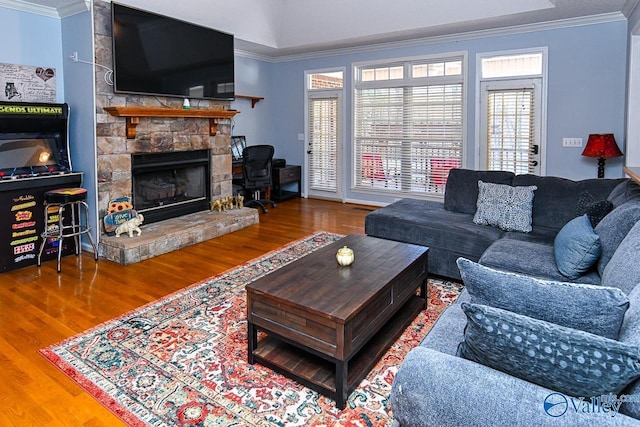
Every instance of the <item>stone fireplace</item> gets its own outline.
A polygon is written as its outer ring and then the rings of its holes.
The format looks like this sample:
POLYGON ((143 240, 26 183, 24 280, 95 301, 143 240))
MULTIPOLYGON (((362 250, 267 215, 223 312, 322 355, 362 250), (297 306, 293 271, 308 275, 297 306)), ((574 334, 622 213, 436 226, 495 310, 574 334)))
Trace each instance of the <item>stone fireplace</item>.
MULTIPOLYGON (((106 83, 102 71, 98 69, 96 73, 96 116, 98 211, 100 219, 105 215, 109 201, 124 196, 133 196, 135 210, 140 209, 146 217, 142 235, 134 238, 109 236, 101 231, 99 250, 101 256, 123 264, 136 262, 228 233, 259 222, 257 210, 247 208, 216 212, 208 210, 210 201, 232 195, 232 162, 230 148, 231 118, 216 120, 216 129, 212 132, 211 119, 198 117, 160 116, 136 118, 134 135, 128 132, 133 121, 128 118, 115 116, 106 111, 105 107, 154 107, 164 109, 182 109, 182 99, 174 98, 113 93, 113 87, 106 83), (166 159, 176 155, 196 167, 188 171, 166 159), (136 195, 134 188, 134 174, 147 180, 149 184, 136 195), (167 219, 162 212, 167 204, 173 205, 179 216, 167 219), (166 164, 147 167, 147 160, 155 158, 166 164), (154 169, 162 172, 158 176, 147 179, 146 173, 154 169), (197 191, 189 182, 198 184, 197 191), (203 167, 209 170, 202 175, 203 167)), ((109 2, 94 2, 96 62, 108 66, 112 64, 111 15, 109 2)), ((192 100, 191 109, 229 110, 229 101, 192 100)))

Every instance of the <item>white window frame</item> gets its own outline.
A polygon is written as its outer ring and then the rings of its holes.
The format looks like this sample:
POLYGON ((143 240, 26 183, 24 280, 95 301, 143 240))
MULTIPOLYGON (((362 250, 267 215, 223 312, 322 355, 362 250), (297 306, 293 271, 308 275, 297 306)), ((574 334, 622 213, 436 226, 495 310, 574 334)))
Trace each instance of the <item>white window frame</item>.
POLYGON ((504 82, 540 78, 542 87, 540 93, 540 133, 539 137, 540 175, 545 177, 547 166, 547 110, 548 88, 548 47, 545 46, 531 48, 488 52, 476 53, 476 80, 475 84, 476 90, 475 99, 476 111, 475 115, 476 143, 474 149, 474 170, 482 169, 486 168, 480 162, 480 144, 484 139, 482 136, 483 127, 481 122, 482 118, 482 83, 487 82, 504 82), (500 56, 513 56, 534 53, 542 53, 542 67, 541 74, 495 78, 482 78, 482 60, 485 59, 500 56))
POLYGON ((356 62, 352 63, 352 73, 351 138, 351 157, 350 161, 351 173, 351 190, 355 192, 418 198, 442 200, 444 196, 444 189, 440 192, 409 192, 399 189, 395 191, 364 188, 356 185, 357 160, 356 139, 356 92, 359 87, 359 72, 363 67, 390 66, 404 63, 405 69, 405 75, 403 79, 393 79, 365 83, 367 88, 388 87, 390 82, 395 87, 404 85, 419 86, 421 82, 426 82, 435 78, 425 77, 412 78, 409 72, 415 63, 423 62, 444 62, 454 60, 462 60, 462 66, 461 75, 450 77, 445 76, 437 77, 439 86, 454 83, 462 83, 462 122, 460 167, 465 167, 466 163, 467 137, 467 121, 468 51, 458 51, 439 54, 386 59, 382 60, 356 62))

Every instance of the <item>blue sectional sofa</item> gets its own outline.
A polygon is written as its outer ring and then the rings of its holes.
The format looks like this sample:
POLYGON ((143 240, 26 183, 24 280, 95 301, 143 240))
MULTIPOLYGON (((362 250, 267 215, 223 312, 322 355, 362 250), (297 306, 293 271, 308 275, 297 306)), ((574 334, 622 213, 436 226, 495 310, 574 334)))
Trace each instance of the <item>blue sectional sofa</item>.
MULTIPOLYGON (((616 190, 621 196, 613 195, 613 203, 619 203, 626 195, 640 197, 640 187, 634 185, 627 179, 591 179, 575 181, 557 177, 543 177, 532 175, 515 175, 511 172, 495 171, 476 171, 464 169, 452 169, 446 184, 444 202, 405 198, 372 212, 365 217, 365 233, 371 236, 410 243, 429 247, 429 274, 461 279, 456 263, 457 258, 462 257, 478 262, 483 255, 488 264, 498 266, 500 257, 514 245, 524 248, 528 245, 514 242, 526 242, 548 246, 543 254, 548 255, 558 231, 570 220, 576 216, 576 208, 583 194, 588 194, 597 201, 607 199, 615 187, 622 183, 629 184, 616 190), (532 230, 526 233, 479 225, 473 222, 478 196, 478 181, 515 186, 536 186, 532 212, 532 230), (490 248, 494 243, 505 240, 500 244, 490 248), (499 254, 494 257, 492 251, 499 254)), ((554 267, 537 258, 521 260, 527 264, 540 264, 546 277, 554 267)), ((517 266, 509 259, 510 268, 529 271, 534 265, 517 266)), ((592 277, 589 282, 597 281, 597 277, 592 277)), ((561 278, 557 271, 554 277, 561 278)))
POLYGON ((446 309, 418 347, 409 352, 395 377, 390 400, 396 426, 453 426, 540 425, 567 426, 640 425, 640 325, 640 209, 640 187, 628 179, 572 181, 556 177, 516 176, 502 172, 460 170, 452 170, 443 203, 411 200, 402 200, 369 214, 366 221, 366 234, 430 246, 429 273, 463 280, 465 288, 455 303, 446 309), (476 224, 479 182, 513 186, 534 187, 531 211, 531 232, 504 230, 497 226, 476 224), (588 241, 587 253, 592 267, 569 272, 560 254, 582 241, 588 241))

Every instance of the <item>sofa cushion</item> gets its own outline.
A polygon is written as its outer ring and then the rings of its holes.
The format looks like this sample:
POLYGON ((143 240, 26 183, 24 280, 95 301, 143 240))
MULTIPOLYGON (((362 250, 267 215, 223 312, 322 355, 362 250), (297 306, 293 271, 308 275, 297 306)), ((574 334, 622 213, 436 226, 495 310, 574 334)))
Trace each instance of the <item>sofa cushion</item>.
POLYGON ((581 330, 613 339, 617 339, 625 314, 629 306, 629 299, 620 289, 601 286, 551 281, 539 279, 515 273, 497 270, 460 258, 457 262, 466 289, 469 293, 471 302, 503 309, 563 326, 581 330))
POLYGON ((635 181, 630 179, 627 179, 617 185, 610 193, 607 200, 612 202, 614 206, 617 207, 631 200, 640 201, 640 186, 635 181))
MULTIPOLYGON (((618 341, 633 345, 640 346, 640 286, 636 286, 629 294, 630 306, 625 316, 618 341)), ((640 402, 625 402, 621 408, 621 412, 636 418, 640 418, 640 402)), ((623 394, 632 395, 640 395, 640 380, 637 380, 624 390, 623 394)))
POLYGON ((599 200, 588 192, 583 192, 580 197, 576 206, 576 216, 581 216, 585 214, 587 215, 593 227, 594 227, 612 210, 614 206, 612 202, 608 200, 599 200))
POLYGON ((501 171, 478 171, 466 169, 451 169, 448 176, 445 189, 444 204, 444 209, 448 211, 471 214, 476 213, 476 204, 478 196, 478 180, 500 184, 510 184, 515 174, 511 172, 501 171))
POLYGON ((480 226, 473 223, 472 215, 448 211, 444 210, 442 202, 419 200, 405 198, 368 214, 365 218, 365 233, 371 236, 420 245, 429 247, 429 273, 442 275, 448 277, 459 278, 459 272, 454 260, 461 256, 474 260, 478 260, 485 250, 496 240, 500 239, 506 233, 498 228, 480 226))
POLYGON ((460 356, 548 388, 573 396, 597 396, 610 393, 617 394, 640 375, 640 348, 600 336, 535 319, 505 310, 482 305, 463 303, 462 308, 468 318, 464 339, 458 350, 460 356))
POLYGON ((619 206, 606 216, 595 228, 595 232, 599 235, 602 248, 602 254, 597 265, 598 272, 602 276, 605 268, 619 245, 631 229, 640 218, 640 202, 631 201, 619 206))
POLYGON ((602 200, 606 199, 614 187, 624 180, 620 179, 591 179, 576 181, 558 177, 525 174, 515 176, 512 182, 513 186, 525 186, 536 185, 538 189, 534 200, 532 214, 532 222, 533 226, 539 225, 559 229, 576 216, 575 210, 579 197, 583 192, 587 191, 597 199, 602 200))
POLYGON ((602 277, 602 284, 618 288, 628 294, 640 283, 640 261, 637 259, 640 254, 640 222, 637 222, 624 238, 618 247, 605 268, 602 277))
POLYGON ((496 226, 506 231, 512 231, 531 232, 531 221, 532 207, 536 186, 518 187, 514 187, 507 185, 488 183, 478 180, 479 192, 477 202, 477 209, 473 219, 474 223, 481 225, 487 225, 496 226))
POLYGON ((602 250, 599 237, 594 231, 589 218, 586 214, 569 221, 560 231, 554 241, 554 255, 557 267, 561 274, 570 279, 576 279, 589 270, 598 260, 601 254, 602 250))
POLYGON ((588 284, 600 284, 600 277, 596 271, 592 270, 576 279, 571 280, 561 274, 556 265, 554 251, 552 242, 546 244, 535 241, 526 241, 507 238, 503 238, 493 243, 482 255, 479 260, 480 264, 497 269, 528 275, 549 280, 577 282, 588 284))

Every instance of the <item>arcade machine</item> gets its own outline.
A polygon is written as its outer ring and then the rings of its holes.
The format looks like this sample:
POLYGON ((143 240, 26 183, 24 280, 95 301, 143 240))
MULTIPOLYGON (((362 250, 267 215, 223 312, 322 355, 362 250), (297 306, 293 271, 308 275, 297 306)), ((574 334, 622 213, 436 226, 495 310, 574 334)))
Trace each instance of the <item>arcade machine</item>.
MULTIPOLYGON (((46 214, 48 218, 45 224, 43 200, 45 191, 68 187, 81 187, 82 173, 73 171, 68 147, 68 129, 69 109, 67 104, 0 102, 0 273, 30 265, 35 265, 41 241, 41 234, 47 225, 54 226, 57 222, 57 211, 46 214)), ((50 242, 44 247, 43 260, 56 259, 58 250, 62 250, 64 255, 75 253, 74 239, 64 239, 63 248, 55 247, 56 242, 50 242)))

